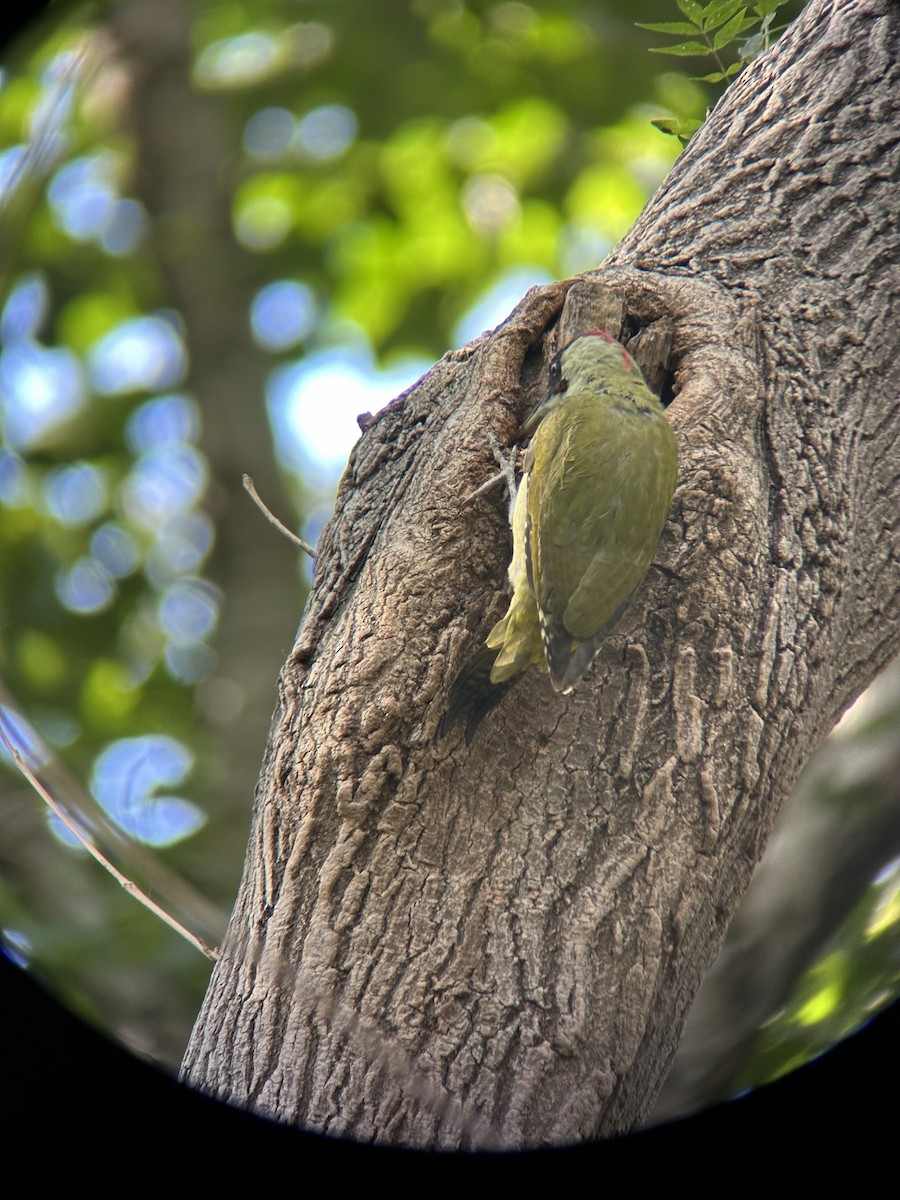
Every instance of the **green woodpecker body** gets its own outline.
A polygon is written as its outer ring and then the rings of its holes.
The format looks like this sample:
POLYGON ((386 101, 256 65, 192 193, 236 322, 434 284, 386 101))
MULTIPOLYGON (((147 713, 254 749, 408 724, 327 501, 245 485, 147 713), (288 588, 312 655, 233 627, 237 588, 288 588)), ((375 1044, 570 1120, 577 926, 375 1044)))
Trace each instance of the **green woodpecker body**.
POLYGON ((670 508, 677 472, 677 445, 659 399, 651 392, 627 351, 607 334, 591 333, 572 340, 551 362, 549 393, 522 426, 521 435, 533 434, 512 512, 513 554, 509 569, 512 598, 506 614, 491 630, 481 651, 464 667, 453 688, 441 733, 465 713, 469 741, 482 717, 499 701, 508 686, 523 670, 546 661, 553 689, 567 693, 589 668, 603 638, 619 620, 650 565, 670 508))

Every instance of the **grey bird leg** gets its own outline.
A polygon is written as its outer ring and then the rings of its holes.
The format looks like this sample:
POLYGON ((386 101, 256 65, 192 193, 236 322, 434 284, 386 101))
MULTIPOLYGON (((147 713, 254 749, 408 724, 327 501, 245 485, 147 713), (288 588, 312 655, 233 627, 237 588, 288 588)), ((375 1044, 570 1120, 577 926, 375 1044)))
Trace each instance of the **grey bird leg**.
POLYGON ((488 436, 489 442, 495 459, 500 467, 500 472, 490 477, 467 497, 463 503, 467 506, 479 496, 491 490, 500 483, 505 481, 509 496, 509 511, 511 520, 518 487, 516 480, 516 469, 517 451, 514 447, 510 454, 506 455, 501 448, 492 430, 488 430, 488 436))

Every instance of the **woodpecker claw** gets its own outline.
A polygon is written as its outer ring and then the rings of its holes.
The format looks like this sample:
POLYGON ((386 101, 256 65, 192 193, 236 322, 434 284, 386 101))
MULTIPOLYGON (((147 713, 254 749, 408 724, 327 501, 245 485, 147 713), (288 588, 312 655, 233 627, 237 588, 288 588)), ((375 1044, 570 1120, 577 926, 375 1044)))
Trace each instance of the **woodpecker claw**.
POLYGON ((517 451, 515 446, 509 455, 505 454, 501 448, 493 432, 489 430, 488 436, 493 455, 500 468, 499 478, 505 479, 510 501, 510 514, 515 503, 518 487, 516 480, 516 467, 517 451))
POLYGON ((462 506, 466 507, 472 503, 477 497, 491 490, 505 479, 504 473, 498 473, 492 476, 476 489, 469 494, 462 502, 462 506))
POLYGON ((494 457, 501 469, 468 495, 463 502, 463 507, 467 507, 479 496, 491 490, 502 482, 506 483, 510 499, 510 513, 514 505, 518 487, 516 480, 516 468, 517 452, 514 447, 509 456, 502 450, 493 432, 488 430, 488 439, 494 457))

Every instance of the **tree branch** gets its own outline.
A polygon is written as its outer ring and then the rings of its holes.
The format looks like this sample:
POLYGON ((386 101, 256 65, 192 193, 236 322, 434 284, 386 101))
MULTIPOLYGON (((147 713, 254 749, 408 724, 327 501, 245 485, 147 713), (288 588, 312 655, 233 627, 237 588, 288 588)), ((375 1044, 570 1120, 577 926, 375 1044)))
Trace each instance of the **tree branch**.
POLYGON ((185 1059, 184 1076, 196 1086, 287 1122, 357 1138, 446 1147, 476 1144, 485 1125, 502 1147, 568 1142, 626 1131, 642 1121, 662 1083, 688 1008, 805 757, 874 672, 900 647, 896 372, 891 317, 895 300, 897 131, 885 118, 898 85, 900 14, 887 0, 820 0, 729 92, 615 255, 585 281, 532 290, 501 328, 446 359, 374 421, 352 454, 333 519, 321 537, 316 581, 294 651, 284 669, 258 797, 248 862, 230 933, 185 1059), (672 342, 668 369, 656 372, 680 442, 681 478, 655 570, 574 695, 555 698, 543 673, 529 672, 484 723, 472 745, 434 737, 455 672, 500 614, 509 544, 503 496, 462 503, 491 471, 489 431, 504 445, 546 383, 546 363, 561 338, 598 326, 626 339, 639 360, 672 342), (383 1068, 353 1024, 377 1032, 416 1077, 383 1068), (422 1082, 462 1105, 470 1120, 449 1122, 422 1082))

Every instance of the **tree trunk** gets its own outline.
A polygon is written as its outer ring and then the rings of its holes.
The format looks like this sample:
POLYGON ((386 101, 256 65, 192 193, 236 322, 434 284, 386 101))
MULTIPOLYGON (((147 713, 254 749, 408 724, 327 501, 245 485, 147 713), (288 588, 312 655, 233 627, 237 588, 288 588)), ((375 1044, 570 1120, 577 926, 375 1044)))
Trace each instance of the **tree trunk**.
POLYGON ((282 673, 243 882, 229 935, 186 1055, 184 1077, 199 1088, 285 1122, 364 1140, 449 1148, 567 1143, 632 1129, 647 1115, 664 1077, 692 999, 804 760, 870 678, 900 647, 897 518, 900 505, 895 301, 900 11, 890 0, 817 0, 776 48, 748 69, 713 113, 626 239, 590 277, 532 291, 502 327, 446 358, 369 426, 354 451, 322 543, 314 588, 297 642, 282 673), (645 364, 671 348, 662 388, 681 451, 679 486, 654 570, 585 681, 567 698, 552 694, 545 672, 528 672, 466 746, 460 729, 435 739, 453 677, 502 611, 509 538, 501 493, 465 500, 492 469, 489 430, 505 445, 546 384, 546 361, 561 340, 598 325, 624 338, 645 364))
MULTIPOLYGON (((804 973, 824 954, 853 947, 853 939, 837 931, 867 894, 877 874, 900 855, 900 659, 896 659, 872 684, 860 701, 865 714, 841 723, 810 760, 780 817, 729 930, 721 952, 705 977, 690 1013, 672 1066, 650 1118, 656 1124, 731 1097, 756 1068, 752 1061, 765 1026, 789 1004, 797 1006, 796 988, 804 973)), ((815 1027, 809 1031, 808 1053, 821 1046, 822 1034, 815 1027)), ((878 973, 868 981, 870 997, 879 993, 878 973)), ((882 979, 895 967, 888 950, 882 979)))

